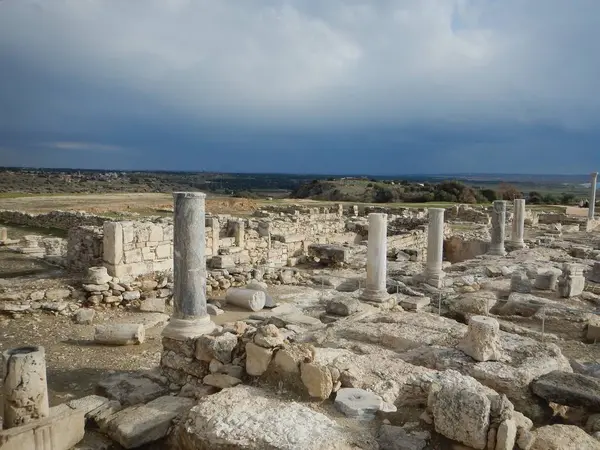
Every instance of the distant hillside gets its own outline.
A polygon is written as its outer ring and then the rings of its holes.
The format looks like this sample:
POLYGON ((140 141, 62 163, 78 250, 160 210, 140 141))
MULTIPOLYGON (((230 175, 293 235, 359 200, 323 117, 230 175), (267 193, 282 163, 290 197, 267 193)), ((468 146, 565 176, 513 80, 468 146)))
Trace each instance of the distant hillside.
POLYGON ((388 181, 347 178, 343 179, 316 180, 303 184, 292 192, 291 197, 296 198, 305 198, 317 200, 357 202, 378 203, 407 202, 417 203, 434 202, 452 202, 471 203, 484 202, 495 199, 496 195, 495 191, 478 190, 455 181, 447 181, 435 184, 429 183, 418 183, 407 181, 388 181))

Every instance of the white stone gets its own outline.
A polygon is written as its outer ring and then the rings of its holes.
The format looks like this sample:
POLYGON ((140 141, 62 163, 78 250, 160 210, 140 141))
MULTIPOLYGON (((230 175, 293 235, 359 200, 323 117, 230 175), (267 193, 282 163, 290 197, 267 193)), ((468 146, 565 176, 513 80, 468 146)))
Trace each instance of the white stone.
POLYGON ((445 209, 441 208, 429 208, 428 242, 427 249, 427 262, 424 276, 426 284, 439 288, 443 286, 443 279, 445 275, 442 269, 444 230, 444 215, 445 209))
POLYGON ((75 323, 80 324, 90 324, 92 323, 95 316, 95 310, 90 308, 80 308, 74 315, 74 319, 75 323))
POLYGON ((7 350, 2 353, 3 362, 3 427, 8 428, 18 427, 49 416, 49 406, 46 376, 45 351, 43 347, 23 347, 7 350))
POLYGON ((92 267, 88 268, 87 273, 85 279, 85 284, 107 284, 112 278, 108 273, 106 267, 100 266, 92 267))
POLYGON ((468 330, 466 334, 458 345, 459 349, 479 362, 498 360, 501 356, 501 349, 499 339, 499 324, 497 320, 493 318, 484 316, 473 316, 469 321, 468 330))
POLYGON ((159 312, 164 313, 166 308, 165 299, 156 297, 154 298, 147 298, 140 302, 140 311, 145 312, 159 312))
POLYGON ((382 405, 382 398, 374 393, 362 389, 354 388, 342 388, 337 391, 334 403, 335 407, 346 416, 353 418, 365 420, 371 420, 375 418, 375 414, 379 411, 382 405))
POLYGON ((249 341, 246 345, 246 372, 252 376, 260 376, 266 371, 273 357, 273 350, 261 347, 249 341))
POLYGON ((512 224, 511 235, 510 239, 509 244, 512 249, 521 249, 525 247, 524 238, 525 212, 525 199, 514 199, 514 215, 512 224))
POLYGON ((495 450, 513 450, 515 444, 517 432, 517 428, 516 424, 514 420, 504 420, 500 425, 497 432, 496 439, 496 445, 495 450))
POLYGON ((498 200, 493 202, 492 213, 492 218, 491 241, 488 252, 491 255, 503 256, 507 253, 504 247, 505 243, 506 210, 506 201, 498 200))
POLYGON ((316 363, 301 363, 301 378, 304 385, 307 389, 310 396, 313 397, 323 399, 327 399, 331 393, 333 388, 333 383, 331 373, 327 367, 316 363))
POLYGON ((96 343, 112 345, 130 345, 143 343, 145 339, 145 327, 141 324, 110 324, 108 325, 98 325, 95 330, 94 339, 96 343))
POLYGON ((387 214, 375 213, 369 214, 368 240, 367 259, 367 275, 366 286, 359 296, 361 300, 381 303, 387 301, 389 298, 386 285, 387 275, 387 214))
POLYGON ((593 220, 595 213, 595 204, 596 198, 597 182, 598 172, 594 172, 590 174, 590 193, 588 213, 588 218, 593 220))
POLYGON ((261 291, 249 289, 231 288, 226 291, 226 302, 229 304, 253 311, 259 311, 263 309, 265 305, 266 299, 265 293, 261 291))

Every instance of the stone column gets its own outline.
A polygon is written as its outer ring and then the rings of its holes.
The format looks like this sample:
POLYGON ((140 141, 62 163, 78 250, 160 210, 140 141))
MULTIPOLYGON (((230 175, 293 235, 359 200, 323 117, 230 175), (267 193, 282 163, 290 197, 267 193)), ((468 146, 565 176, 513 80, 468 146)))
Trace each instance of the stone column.
POLYGON ((589 220, 594 218, 595 210, 596 192, 598 172, 593 172, 595 173, 591 173, 591 181, 590 194, 589 203, 588 216, 589 220))
POLYGON ((174 237, 173 258, 174 284, 173 303, 174 311, 170 321, 161 334, 165 337, 178 340, 184 340, 209 333, 215 328, 215 324, 211 321, 207 313, 206 296, 206 274, 205 239, 205 194, 198 192, 175 192, 174 197, 174 237))
POLYGON ((237 220, 234 226, 234 231, 235 245, 239 247, 244 247, 245 233, 245 224, 243 220, 237 220))
POLYGON ((49 416, 49 407, 46 376, 45 351, 43 347, 30 346, 7 350, 2 353, 3 360, 4 384, 3 427, 8 428, 18 427, 49 416))
POLYGON ((376 302, 383 302, 389 299, 386 286, 387 274, 387 214, 379 213, 371 213, 368 217, 369 225, 368 232, 367 271, 367 276, 366 287, 360 295, 361 300, 376 302))
POLYGON ((7 228, 3 227, 0 227, 0 242, 8 240, 8 237, 7 228))
POLYGON ((445 209, 441 208, 428 208, 429 219, 428 232, 427 259, 425 274, 425 282, 430 285, 438 288, 442 287, 443 283, 444 273, 442 269, 443 249, 444 215, 445 209))
POLYGON ((488 253, 490 255, 504 256, 506 253, 504 246, 505 242, 505 232, 506 210, 506 201, 499 200, 493 202, 492 218, 491 241, 488 253))
POLYGON ((516 249, 521 249, 525 247, 524 238, 525 209, 525 199, 514 199, 514 215, 512 224, 511 237, 509 244, 511 248, 516 249))

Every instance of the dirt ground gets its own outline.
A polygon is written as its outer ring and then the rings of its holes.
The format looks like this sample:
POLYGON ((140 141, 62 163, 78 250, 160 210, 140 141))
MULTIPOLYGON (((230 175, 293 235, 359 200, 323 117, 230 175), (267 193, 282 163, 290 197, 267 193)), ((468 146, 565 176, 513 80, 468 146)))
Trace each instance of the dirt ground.
MULTIPOLYGON (((0 209, 16 210, 37 213, 57 210, 72 211, 84 211, 97 214, 106 213, 136 213, 144 215, 166 213, 173 209, 172 195, 168 194, 142 193, 125 193, 121 194, 58 195, 54 196, 40 196, 5 198, 0 198, 0 209)), ((207 211, 214 214, 250 214, 260 206, 255 200, 240 198, 208 196, 206 203, 207 211)))

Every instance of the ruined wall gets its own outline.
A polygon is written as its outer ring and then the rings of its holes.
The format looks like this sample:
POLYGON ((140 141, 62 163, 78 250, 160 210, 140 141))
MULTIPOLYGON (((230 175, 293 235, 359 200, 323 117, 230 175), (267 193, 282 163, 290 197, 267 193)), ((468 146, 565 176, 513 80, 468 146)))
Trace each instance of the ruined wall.
POLYGON ((67 249, 66 256, 67 266, 70 270, 78 272, 83 271, 90 267, 102 265, 103 259, 103 230, 101 227, 89 226, 80 226, 69 229, 67 241, 67 249))
POLYGON ((0 210, 0 222, 10 224, 41 228, 52 228, 64 230, 68 230, 71 228, 84 225, 91 226, 102 226, 103 222, 107 220, 107 218, 81 212, 55 211, 38 214, 8 210, 0 210))

